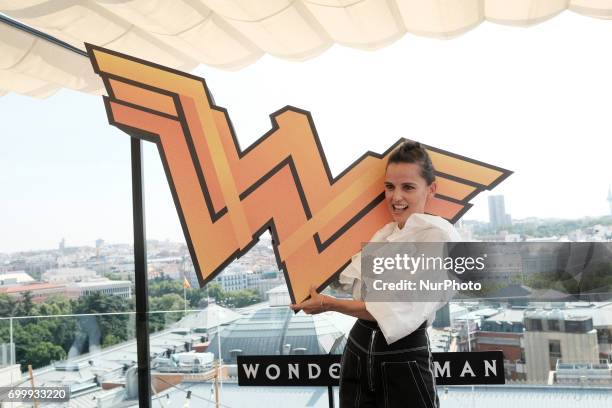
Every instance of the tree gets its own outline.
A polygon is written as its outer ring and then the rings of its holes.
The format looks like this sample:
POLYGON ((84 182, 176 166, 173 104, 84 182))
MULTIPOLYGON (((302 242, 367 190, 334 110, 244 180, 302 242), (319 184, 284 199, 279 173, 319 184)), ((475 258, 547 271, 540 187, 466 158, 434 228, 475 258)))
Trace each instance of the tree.
POLYGON ((167 293, 158 298, 150 298, 150 307, 152 311, 170 311, 174 310, 181 311, 178 313, 150 313, 150 326, 154 332, 165 328, 169 324, 173 323, 182 318, 184 314, 183 311, 185 306, 183 297, 175 293, 167 293))
POLYGON ((11 317, 16 315, 17 304, 11 297, 4 293, 0 293, 0 317, 11 317))
POLYGON ((31 291, 25 291, 22 296, 22 298, 19 302, 17 312, 18 310, 18 315, 23 316, 29 316, 33 314, 34 306, 33 300, 33 296, 31 291))
POLYGON ((44 303, 39 304, 37 307, 37 314, 42 315, 57 315, 72 314, 72 305, 69 299, 62 295, 56 294, 47 298, 44 303))
POLYGON ((248 290, 243 290, 230 292, 226 292, 225 298, 225 302, 226 306, 231 307, 239 308, 254 304, 259 302, 262 300, 260 295, 256 291, 251 289, 246 289, 248 290))
POLYGON ((213 298, 218 302, 222 301, 225 297, 225 293, 219 283, 213 282, 214 283, 209 283, 206 288, 209 297, 213 298))
MULTIPOLYGON (((49 364, 50 362, 62 360, 66 358, 66 353, 63 348, 48 341, 37 341, 28 348, 24 357, 26 369, 28 364, 31 364, 33 368, 43 367, 49 364)), ((24 368, 24 363, 22 363, 22 371, 24 368)))
POLYGON ((174 293, 182 296, 183 290, 182 281, 175 280, 171 280, 164 278, 158 278, 160 279, 155 279, 150 282, 148 290, 150 298, 158 298, 166 294, 174 293))
POLYGON ((198 288, 187 288, 186 295, 188 302, 190 308, 197 309, 202 307, 202 303, 206 298, 206 291, 202 289, 198 288))
MULTIPOLYGON (((167 294, 175 294, 183 298, 183 287, 182 280, 174 280, 164 275, 163 275, 149 281, 149 288, 150 306, 151 310, 171 310, 161 306, 159 303, 155 303, 153 299, 157 299, 167 294)), ((188 288, 185 293, 188 303, 188 308, 199 308, 201 302, 206 296, 206 291, 199 288, 188 288)), ((213 285, 217 285, 218 289, 221 290, 219 284, 210 284, 213 285)))
POLYGON ((151 310, 169 311, 170 310, 184 310, 184 301, 183 297, 177 294, 173 293, 169 293, 157 298, 150 298, 150 306, 151 310))
MULTIPOLYGON (((107 346, 112 341, 120 342, 128 339, 128 333, 129 315, 125 314, 117 315, 89 316, 82 316, 78 318, 78 326, 79 330, 84 336, 81 340, 83 345, 79 351, 82 353, 90 351, 90 346, 100 347, 106 342, 107 346), (114 336, 106 339, 110 335, 114 336)), ((130 301, 122 297, 95 292, 95 293, 79 298, 74 304, 73 309, 75 314, 109 313, 126 312, 132 310, 130 301)))
POLYGON ((121 339, 112 334, 108 334, 103 338, 102 345, 103 348, 111 346, 117 344, 121 342, 121 339))

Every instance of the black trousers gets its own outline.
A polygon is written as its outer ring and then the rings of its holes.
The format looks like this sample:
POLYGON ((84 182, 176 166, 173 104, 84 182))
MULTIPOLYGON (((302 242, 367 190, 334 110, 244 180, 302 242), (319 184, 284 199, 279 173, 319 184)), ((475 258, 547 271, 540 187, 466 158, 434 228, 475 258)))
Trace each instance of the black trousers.
POLYGON ((439 401, 436 391, 435 380, 428 336, 426 330, 426 322, 411 334, 393 343, 389 346, 376 322, 359 319, 352 328, 341 362, 340 381, 340 408, 362 408, 369 407, 392 408, 400 407, 419 408, 439 408, 439 401))

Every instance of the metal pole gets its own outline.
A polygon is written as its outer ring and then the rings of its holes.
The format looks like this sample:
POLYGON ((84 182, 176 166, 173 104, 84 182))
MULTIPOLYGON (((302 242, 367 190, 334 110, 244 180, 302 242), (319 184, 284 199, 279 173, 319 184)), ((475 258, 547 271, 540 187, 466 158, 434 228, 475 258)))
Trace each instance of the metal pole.
POLYGON ((86 52, 67 43, 57 38, 31 27, 24 24, 5 15, 0 14, 0 22, 11 26, 17 29, 25 32, 36 37, 44 40, 59 46, 67 50, 84 57, 88 56, 86 52))
MULTIPOLYGON (((215 372, 214 379, 215 399, 215 408, 219 408, 220 406, 220 402, 219 383, 219 377, 220 379, 219 372, 219 368, 215 372)), ((220 362, 219 362, 219 366, 220 368, 220 362)))
POLYGON ((132 137, 131 145, 132 189, 133 211, 134 246, 136 315, 136 334, 138 369, 139 408, 148 408, 152 407, 151 390, 150 359, 149 331, 148 322, 148 292, 146 246, 145 212, 144 203, 141 140, 132 137))
MULTIPOLYGON (((471 344, 470 325, 469 313, 468 311, 468 316, 466 317, 467 329, 468 350, 468 352, 471 352, 471 344)), ((474 392, 474 385, 471 385, 471 406, 473 407, 475 402, 474 397, 475 397, 474 392)))
MULTIPOLYGON (((184 305, 184 317, 186 317, 187 313, 187 306, 186 293, 186 289, 185 284, 183 281, 183 285, 184 305)), ((185 280, 185 277, 184 278, 185 280)))
POLYGON ((217 325, 218 347, 218 365, 216 374, 218 379, 218 385, 216 385, 216 399, 217 407, 221 402, 221 395, 219 391, 219 384, 222 391, 222 380, 221 376, 222 358, 221 349, 222 351, 221 344, 221 335, 220 322, 219 313, 217 313, 217 325))
MULTIPOLYGON (((32 365, 28 365, 28 369, 29 377, 31 384, 32 391, 35 392, 35 387, 36 387, 33 374, 32 365)), ((37 399, 33 399, 33 406, 34 408, 38 408, 38 403, 37 399)))
MULTIPOLYGON (((328 386, 328 404, 329 408, 334 408, 334 397, 333 386, 328 386)), ((334 342, 331 347, 328 354, 332 354, 335 350, 337 350, 339 345, 342 341, 344 339, 344 335, 341 335, 334 340, 334 342)))
POLYGON ((15 352, 13 336, 13 319, 12 316, 9 320, 10 324, 10 337, 9 341, 10 353, 10 365, 15 364, 15 352))
POLYGON ((471 352, 471 343, 470 326, 470 322, 469 318, 466 318, 467 328, 467 336, 468 348, 468 352, 471 352))

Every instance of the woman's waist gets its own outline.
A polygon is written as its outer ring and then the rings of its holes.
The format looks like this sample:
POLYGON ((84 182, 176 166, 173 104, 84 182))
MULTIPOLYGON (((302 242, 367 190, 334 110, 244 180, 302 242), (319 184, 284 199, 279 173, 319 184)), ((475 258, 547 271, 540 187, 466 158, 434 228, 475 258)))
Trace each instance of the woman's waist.
POLYGON ((428 339, 426 331, 427 327, 427 320, 423 324, 410 334, 388 345, 380 328, 376 322, 358 319, 349 334, 349 341, 357 348, 366 353, 379 354, 388 354, 422 350, 428 349, 429 345, 428 339))

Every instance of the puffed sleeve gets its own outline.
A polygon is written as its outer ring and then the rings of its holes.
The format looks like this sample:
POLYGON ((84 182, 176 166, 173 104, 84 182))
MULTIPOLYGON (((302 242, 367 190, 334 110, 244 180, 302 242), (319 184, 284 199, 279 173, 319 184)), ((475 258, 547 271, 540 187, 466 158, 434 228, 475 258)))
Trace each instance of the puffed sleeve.
MULTIPOLYGON (((422 301, 416 302, 402 302, 398 301, 394 302, 371 302, 366 300, 365 305, 366 309, 376 320, 388 344, 390 344, 412 333, 426 320, 430 323, 435 316, 436 311, 447 303, 449 299, 446 298, 439 301, 426 302, 422 301)), ((450 234, 444 230, 432 228, 423 232, 419 237, 419 242, 445 242, 457 240, 457 236, 450 234)))

